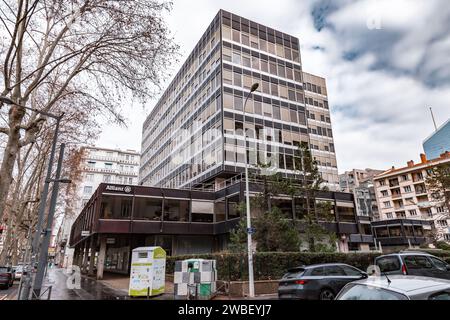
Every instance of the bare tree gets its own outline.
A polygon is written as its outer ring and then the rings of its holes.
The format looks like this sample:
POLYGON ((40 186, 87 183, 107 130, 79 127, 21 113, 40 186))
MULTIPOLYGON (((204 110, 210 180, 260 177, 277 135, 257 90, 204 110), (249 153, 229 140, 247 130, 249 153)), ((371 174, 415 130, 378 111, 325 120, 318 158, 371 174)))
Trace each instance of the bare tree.
MULTIPOLYGON (((171 2, 151 0, 5 0, 0 3, 0 34, 4 35, 0 45, 1 78, 0 83, 0 96, 7 96, 19 105, 27 105, 40 110, 49 112, 62 111, 66 112, 73 107, 81 113, 88 113, 93 120, 100 114, 109 115, 112 120, 123 122, 120 109, 128 106, 123 100, 130 92, 142 102, 155 95, 178 48, 173 42, 162 15, 171 8, 171 2), (72 101, 83 101, 84 105, 69 103, 72 101)), ((25 109, 13 104, 9 108, 5 126, 0 127, 0 133, 7 136, 0 169, 0 221, 4 214, 7 198, 13 178, 14 164, 20 149, 36 140, 46 119, 36 114, 26 114, 25 109)))

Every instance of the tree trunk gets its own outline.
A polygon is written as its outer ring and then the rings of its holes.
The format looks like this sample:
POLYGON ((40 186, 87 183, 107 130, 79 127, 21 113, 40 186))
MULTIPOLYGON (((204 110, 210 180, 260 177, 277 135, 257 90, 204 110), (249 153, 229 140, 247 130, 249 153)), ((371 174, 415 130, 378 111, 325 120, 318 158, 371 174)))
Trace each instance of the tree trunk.
POLYGON ((12 182, 12 175, 18 151, 19 151, 20 129, 20 125, 22 120, 24 116, 24 111, 19 109, 18 107, 13 106, 10 110, 9 118, 10 122, 10 132, 8 138, 7 144, 4 151, 3 158, 0 169, 0 220, 1 222, 5 212, 6 204, 9 192, 10 187, 12 182))

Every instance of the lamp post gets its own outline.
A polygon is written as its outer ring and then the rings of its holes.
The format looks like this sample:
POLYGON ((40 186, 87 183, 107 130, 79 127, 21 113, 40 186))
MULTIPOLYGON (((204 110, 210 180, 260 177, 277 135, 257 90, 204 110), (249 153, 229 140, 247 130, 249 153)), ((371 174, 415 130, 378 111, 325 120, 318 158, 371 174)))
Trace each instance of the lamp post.
MULTIPOLYGON (((244 127, 244 142, 245 164, 245 180, 246 202, 246 207, 247 229, 247 236, 248 258, 248 262, 249 284, 249 297, 255 297, 254 286, 254 279, 253 262, 252 239, 251 219, 250 206, 249 186, 248 171, 247 143, 247 138, 246 133, 244 127)), ((254 83, 250 89, 246 97, 243 107, 244 122, 245 124, 246 104, 251 93, 252 93, 258 89, 260 83, 254 83)))
MULTIPOLYGON (((54 160, 56 146, 60 122, 62 117, 64 113, 58 116, 54 114, 21 105, 6 97, 0 96, 0 102, 6 104, 11 105, 15 105, 22 108, 50 117, 56 120, 56 125, 54 133, 50 155, 44 187, 41 193, 40 200, 37 225, 32 244, 31 257, 31 269, 27 274, 28 277, 31 277, 31 272, 34 268, 35 261, 39 252, 38 248, 40 239, 42 234, 42 226, 44 221, 45 215, 46 200, 48 196, 49 186, 51 181, 51 177, 54 160)), ((31 278, 27 278, 25 282, 26 284, 23 289, 24 291, 23 296, 27 299, 29 295, 29 291, 31 284, 31 278)))

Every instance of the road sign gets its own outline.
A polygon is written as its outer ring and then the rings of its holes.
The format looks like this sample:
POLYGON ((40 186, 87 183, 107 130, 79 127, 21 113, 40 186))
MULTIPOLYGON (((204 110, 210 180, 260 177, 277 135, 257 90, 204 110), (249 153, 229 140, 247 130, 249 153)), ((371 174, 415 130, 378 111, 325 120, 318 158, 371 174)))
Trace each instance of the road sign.
POLYGON ((88 231, 82 231, 81 234, 82 237, 86 237, 90 235, 90 232, 88 231))
POLYGON ((247 233, 250 234, 254 234, 255 232, 255 228, 253 227, 249 228, 247 228, 247 233))

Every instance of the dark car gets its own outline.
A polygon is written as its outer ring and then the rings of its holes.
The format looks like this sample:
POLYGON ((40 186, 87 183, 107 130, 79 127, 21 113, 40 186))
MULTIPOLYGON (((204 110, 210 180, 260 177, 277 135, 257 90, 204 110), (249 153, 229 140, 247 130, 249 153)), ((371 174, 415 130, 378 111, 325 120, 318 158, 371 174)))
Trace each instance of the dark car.
POLYGON ((0 287, 4 288, 2 289, 7 289, 13 285, 15 276, 11 267, 4 267, 0 266, 0 287))
POLYGON ((357 280, 367 278, 366 273, 352 266, 345 264, 335 263, 337 264, 321 264, 299 267, 288 270, 288 273, 283 276, 279 283, 278 294, 279 299, 293 299, 316 300, 332 300, 347 283, 357 280))
POLYGON ((408 252, 407 251, 398 253, 385 255, 375 258, 375 263, 380 269, 380 273, 391 274, 408 275, 429 277, 445 279, 450 279, 450 265, 444 261, 430 254, 422 252, 408 252))

